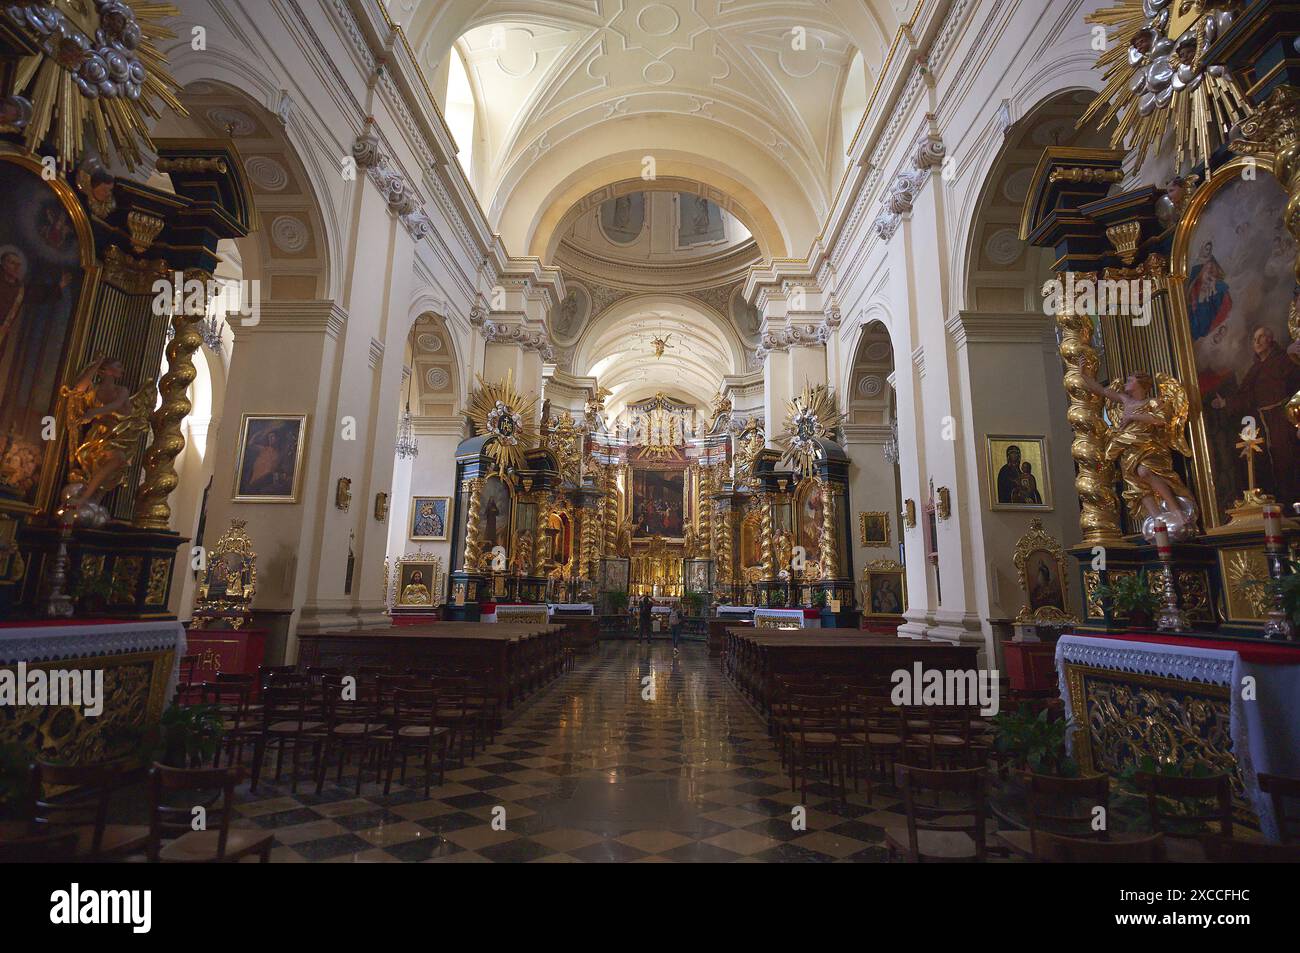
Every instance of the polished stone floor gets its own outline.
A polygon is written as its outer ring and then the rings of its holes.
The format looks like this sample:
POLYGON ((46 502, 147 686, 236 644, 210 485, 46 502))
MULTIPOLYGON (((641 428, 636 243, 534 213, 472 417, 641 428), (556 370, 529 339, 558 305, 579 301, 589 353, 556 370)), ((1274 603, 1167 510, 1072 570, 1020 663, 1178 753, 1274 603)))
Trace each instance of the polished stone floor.
POLYGON ((794 830, 791 808, 800 803, 758 716, 728 683, 701 643, 686 644, 676 659, 667 643, 607 642, 514 712, 495 743, 425 796, 419 767, 413 767, 408 786, 386 795, 368 779, 357 798, 346 774, 340 787, 328 782, 319 797, 305 777, 297 795, 264 781, 257 795, 241 798, 242 823, 276 832, 275 861, 382 862, 396 861, 495 862, 884 861, 883 824, 903 821, 894 791, 877 786, 872 803, 852 792, 844 805, 825 786, 810 786, 805 830, 794 830), (496 807, 504 808, 505 830, 495 829, 491 821, 496 807))

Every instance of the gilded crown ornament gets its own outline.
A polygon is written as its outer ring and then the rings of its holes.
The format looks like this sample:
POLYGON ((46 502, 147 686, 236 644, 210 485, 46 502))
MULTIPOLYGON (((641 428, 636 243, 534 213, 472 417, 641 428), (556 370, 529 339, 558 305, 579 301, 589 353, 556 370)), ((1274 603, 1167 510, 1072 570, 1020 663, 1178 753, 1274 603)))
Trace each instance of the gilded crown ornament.
POLYGON ((820 441, 825 440, 834 441, 836 432, 845 419, 845 415, 839 412, 834 397, 826 385, 806 386, 802 393, 790 401, 782 432, 775 441, 784 451, 779 464, 792 463, 802 476, 810 476, 823 454, 820 441))
POLYGON ((488 437, 483 449, 493 460, 500 475, 504 476, 507 470, 521 468, 524 462, 524 452, 536 443, 533 421, 536 413, 536 397, 525 397, 514 389, 512 372, 508 372, 504 382, 486 382, 479 376, 479 387, 472 395, 466 411, 478 432, 488 437))
POLYGON ((185 111, 176 95, 177 84, 166 69, 167 60, 156 44, 159 39, 175 39, 175 34, 162 23, 180 14, 174 4, 118 0, 37 0, 0 4, 8 27, 24 36, 40 51, 19 61, 10 93, 31 102, 31 118, 23 130, 28 148, 34 150, 52 134, 61 162, 69 169, 83 153, 85 132, 89 127, 96 147, 104 155, 112 151, 132 170, 142 162, 143 148, 152 149, 147 125, 161 116, 163 107, 184 115, 185 111))
POLYGON ((1228 130, 1251 114, 1250 106, 1234 78, 1220 65, 1206 64, 1204 54, 1217 38, 1232 26, 1242 0, 1124 0, 1088 15, 1087 21, 1118 33, 1122 42, 1106 50, 1097 60, 1097 67, 1105 72, 1105 86, 1079 121, 1080 129, 1096 121, 1099 129, 1115 123, 1111 144, 1113 148, 1130 147, 1142 158, 1159 145, 1172 125, 1177 171, 1205 164, 1218 147, 1226 142, 1228 130))

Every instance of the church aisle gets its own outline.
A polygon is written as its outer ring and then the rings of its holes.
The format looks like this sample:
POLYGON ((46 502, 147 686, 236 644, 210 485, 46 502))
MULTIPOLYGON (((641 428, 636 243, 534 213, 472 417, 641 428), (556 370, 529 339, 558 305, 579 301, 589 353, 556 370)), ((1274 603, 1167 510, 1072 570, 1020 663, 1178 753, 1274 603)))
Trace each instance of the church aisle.
POLYGON ((703 645, 684 645, 677 660, 666 643, 604 642, 596 652, 518 711, 496 742, 424 797, 422 779, 413 762, 410 785, 384 797, 381 787, 367 780, 358 799, 345 774, 342 786, 329 783, 318 798, 305 783, 294 797, 286 785, 264 785, 257 798, 243 801, 244 822, 276 833, 275 861, 385 862, 390 861, 510 862, 749 861, 884 861, 882 823, 902 820, 897 799, 877 789, 872 806, 854 794, 842 805, 818 784, 809 788, 807 831, 792 830, 791 807, 798 803, 759 717, 729 685, 703 645), (505 810, 505 830, 493 829, 492 818, 498 807, 505 810))

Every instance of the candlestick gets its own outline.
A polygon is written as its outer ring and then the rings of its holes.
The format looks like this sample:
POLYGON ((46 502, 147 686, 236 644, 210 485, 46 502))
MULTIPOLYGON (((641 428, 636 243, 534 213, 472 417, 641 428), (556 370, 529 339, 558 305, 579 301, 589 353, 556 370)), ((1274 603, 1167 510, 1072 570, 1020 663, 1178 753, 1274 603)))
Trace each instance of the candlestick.
POLYGON ((1186 617, 1179 606, 1172 559, 1172 552, 1168 540, 1167 528, 1164 523, 1156 520, 1154 527, 1157 543, 1158 554, 1162 564, 1164 605, 1159 612, 1156 621, 1158 630, 1170 632, 1183 632, 1191 630, 1186 617))

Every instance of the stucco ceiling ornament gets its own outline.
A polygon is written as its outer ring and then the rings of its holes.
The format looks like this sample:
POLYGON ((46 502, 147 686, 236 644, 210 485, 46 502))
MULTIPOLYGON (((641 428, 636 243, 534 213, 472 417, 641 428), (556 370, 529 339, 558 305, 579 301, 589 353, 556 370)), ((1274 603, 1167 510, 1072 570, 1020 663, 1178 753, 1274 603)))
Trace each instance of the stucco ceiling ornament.
POLYGON ((1080 129, 1095 122, 1099 129, 1115 122, 1111 147, 1135 149, 1140 159, 1159 146, 1172 124, 1175 147, 1175 168, 1177 172, 1209 162, 1211 156, 1227 139, 1228 131, 1252 112, 1235 79, 1221 66, 1204 62, 1205 53, 1218 37, 1232 26, 1242 0, 1126 0, 1088 15, 1087 21, 1118 33, 1122 41, 1100 55, 1096 66, 1104 71, 1106 84, 1079 121, 1080 129))
POLYGON ((488 437, 483 446, 483 452, 489 455, 496 465, 498 474, 505 477, 507 470, 521 468, 525 462, 524 451, 535 445, 537 436, 534 427, 537 398, 523 395, 514 389, 512 372, 507 372, 505 381, 485 382, 482 377, 478 377, 479 386, 470 397, 466 412, 478 432, 488 437))
POLYGON ((811 476, 823 453, 820 440, 834 441, 836 433, 846 416, 838 411, 835 398, 826 385, 806 386, 802 393, 790 401, 782 432, 776 438, 776 442, 784 451, 779 465, 792 464, 803 477, 811 476))
POLYGON ((25 128, 26 146, 33 151, 53 133, 60 163, 67 169, 75 165, 82 153, 88 127, 100 153, 117 155, 131 170, 142 162, 142 149, 153 151, 147 127, 167 110, 186 114, 176 95, 177 85, 167 70, 167 59, 156 46, 156 40, 176 38, 162 22, 180 13, 169 3, 133 3, 126 0, 49 0, 25 3, 8 0, 0 5, 8 25, 41 51, 18 61, 12 92, 32 103, 32 120, 25 128))

